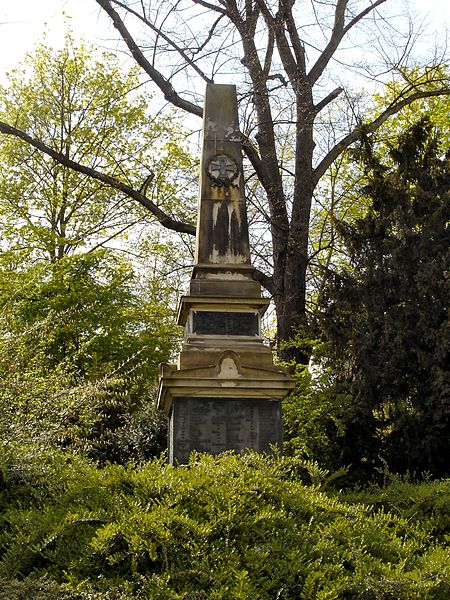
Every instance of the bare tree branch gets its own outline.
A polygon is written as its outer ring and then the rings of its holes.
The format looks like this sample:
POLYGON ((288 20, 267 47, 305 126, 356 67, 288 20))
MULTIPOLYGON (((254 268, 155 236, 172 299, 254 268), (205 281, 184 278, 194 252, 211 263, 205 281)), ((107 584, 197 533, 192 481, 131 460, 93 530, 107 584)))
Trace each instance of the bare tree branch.
POLYGON ((212 38, 213 35, 217 26, 222 19, 225 15, 221 14, 219 16, 214 22, 211 26, 206 37, 200 45, 195 49, 195 53, 197 53, 203 50, 207 45, 212 38))
POLYGON ((269 29, 268 34, 268 40, 264 63, 263 71, 266 77, 269 77, 270 70, 272 63, 273 54, 274 48, 274 35, 272 29, 269 29))
POLYGON ((450 95, 450 89, 446 90, 422 91, 416 92, 407 97, 397 102, 393 103, 388 107, 376 118, 369 123, 357 126, 337 144, 336 144, 318 165, 314 171, 315 181, 317 183, 334 161, 352 144, 358 140, 362 133, 370 133, 375 131, 392 116, 398 113, 406 106, 410 105, 416 100, 423 98, 434 97, 446 95, 450 95))
POLYGON ((204 0, 192 0, 194 3, 202 6, 208 9, 223 14, 221 15, 225 15, 228 14, 226 10, 222 8, 212 4, 204 0))
POLYGON ((141 15, 136 11, 118 0, 113 0, 116 5, 121 7, 141 21, 166 42, 176 50, 189 66, 191 66, 198 75, 207 83, 213 83, 212 79, 209 78, 186 53, 183 49, 179 46, 167 35, 163 31, 157 27, 146 18, 145 15, 141 15))
POLYGON ((253 279, 261 284, 272 296, 275 292, 273 277, 269 276, 263 272, 256 268, 253 273, 253 279))
MULTIPOLYGON (((297 92, 300 84, 300 79, 304 80, 302 68, 296 61, 296 57, 293 53, 290 45, 286 36, 286 10, 280 10, 275 17, 271 13, 265 0, 257 0, 258 5, 266 22, 268 29, 273 31, 275 36, 279 53, 282 63, 293 89, 297 92)), ((294 41, 294 51, 298 50, 296 43, 294 41)))
POLYGON ((267 177, 267 172, 264 166, 264 163, 261 158, 256 148, 251 142, 248 137, 241 133, 241 139, 242 147, 246 155, 250 161, 255 172, 259 180, 264 188, 270 184, 270 182, 267 177))
POLYGON ((343 92, 343 88, 339 87, 337 88, 331 92, 324 98, 315 105, 315 113, 317 114, 331 102, 335 99, 343 92))
POLYGON ((175 90, 171 83, 156 69, 152 66, 136 43, 133 37, 128 30, 117 12, 111 5, 110 0, 96 0, 100 7, 106 12, 113 22, 114 26, 118 31, 128 47, 137 63, 141 66, 163 93, 166 100, 175 106, 190 113, 201 117, 203 113, 202 108, 182 98, 175 90))
POLYGON ((286 22, 287 29, 291 40, 297 62, 301 71, 305 74, 306 68, 306 59, 304 46, 300 38, 292 11, 292 7, 293 3, 292 0, 289 0, 288 5, 284 6, 284 10, 283 15, 286 22))
POLYGON ((195 235, 195 228, 191 225, 175 220, 171 217, 145 196, 130 186, 120 181, 114 177, 101 173, 94 169, 78 163, 72 160, 65 155, 54 150, 42 142, 33 138, 23 131, 0 121, 0 133, 14 136, 26 142, 33 147, 46 154, 62 165, 86 175, 107 185, 123 193, 139 203, 153 214, 162 225, 168 229, 182 233, 186 233, 191 235, 195 235))
POLYGON ((344 31, 344 35, 368 14, 374 10, 380 5, 388 0, 375 0, 377 1, 367 7, 357 15, 345 26, 344 31))
POLYGON ((378 0, 362 11, 356 16, 345 26, 345 11, 349 0, 338 0, 336 4, 334 25, 330 39, 327 45, 320 55, 316 62, 311 69, 308 75, 311 84, 315 83, 322 74, 333 56, 343 38, 348 32, 352 28, 368 14, 380 5, 387 1, 385 0, 378 0))

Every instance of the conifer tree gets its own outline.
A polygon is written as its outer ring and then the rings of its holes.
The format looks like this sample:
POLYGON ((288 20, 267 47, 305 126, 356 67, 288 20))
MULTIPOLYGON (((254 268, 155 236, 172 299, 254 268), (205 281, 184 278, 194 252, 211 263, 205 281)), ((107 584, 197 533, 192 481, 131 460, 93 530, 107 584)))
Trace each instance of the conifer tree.
POLYGON ((354 409, 346 425, 343 443, 346 462, 373 465, 382 460, 395 472, 428 472, 438 476, 448 475, 448 457, 450 429, 448 309, 449 275, 448 265, 450 240, 448 225, 450 217, 449 190, 450 185, 449 154, 443 156, 429 121, 422 120, 401 135, 396 145, 390 148, 389 157, 379 157, 370 139, 363 139, 358 150, 359 157, 364 163, 369 182, 363 191, 370 202, 368 214, 351 225, 339 224, 342 237, 350 258, 349 266, 328 273, 328 283, 319 300, 319 328, 337 379, 352 394, 354 409))

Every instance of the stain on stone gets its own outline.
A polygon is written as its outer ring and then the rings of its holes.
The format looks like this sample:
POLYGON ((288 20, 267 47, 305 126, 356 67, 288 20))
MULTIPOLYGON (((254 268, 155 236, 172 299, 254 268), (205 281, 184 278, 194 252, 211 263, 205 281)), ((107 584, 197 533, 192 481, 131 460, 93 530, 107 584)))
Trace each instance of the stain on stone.
POLYGON ((236 255, 241 253, 241 245, 242 235, 241 230, 238 219, 236 215, 236 211, 234 209, 231 216, 230 229, 230 250, 232 254, 236 255))
POLYGON ((227 254, 229 243, 229 219, 228 206, 226 202, 225 202, 220 205, 218 212, 217 219, 213 231, 212 239, 214 240, 215 248, 219 255, 220 256, 227 254))

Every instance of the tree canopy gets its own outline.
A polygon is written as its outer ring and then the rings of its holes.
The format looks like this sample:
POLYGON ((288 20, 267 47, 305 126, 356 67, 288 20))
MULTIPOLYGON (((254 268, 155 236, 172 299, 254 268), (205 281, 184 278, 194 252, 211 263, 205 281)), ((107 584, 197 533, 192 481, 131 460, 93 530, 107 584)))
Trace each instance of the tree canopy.
MULTIPOLYGON (((178 336, 171 316, 178 275, 169 273, 178 257, 169 244, 174 240, 163 240, 142 231, 151 221, 149 213, 118 190, 112 190, 87 175, 74 171, 14 137, 2 137, 0 147, 0 367, 1 442, 5 447, 28 448, 57 445, 86 453, 100 461, 142 460, 165 447, 165 425, 151 405, 158 364, 168 359, 178 336), (156 285, 167 250, 168 275, 156 285)), ((33 132, 57 153, 63 153, 72 160, 82 158, 87 165, 109 167, 135 186, 143 182, 148 197, 171 204, 171 211, 184 213, 191 199, 189 192, 191 158, 183 143, 177 120, 169 121, 149 112, 150 97, 141 91, 135 68, 125 73, 114 56, 75 46, 69 36, 63 49, 56 51, 42 45, 10 75, 8 84, 0 90, 1 111, 17 124, 33 132)))
MULTIPOLYGON (((82 162, 87 168, 105 171, 137 189, 144 185, 147 196, 157 203, 164 203, 168 212, 185 214, 184 204, 189 203, 192 160, 182 139, 182 131, 175 118, 171 120, 150 112, 151 96, 141 90, 136 67, 126 71, 120 67, 118 59, 109 53, 100 53, 83 46, 75 47, 69 36, 64 48, 56 51, 42 45, 9 75, 6 85, 0 89, 0 115, 69 160, 82 162)), ((107 245, 119 246, 123 238, 149 222, 149 213, 120 190, 110 188, 85 174, 74 171, 67 166, 14 137, 3 136, 0 141, 0 227, 4 244, 32 260, 47 260, 54 262, 65 256, 107 245)))
MULTIPOLYGON (((415 35, 412 19, 393 18, 398 2, 383 0, 365 2, 361 0, 313 1, 311 5, 290 0, 216 1, 194 0, 147 2, 96 0, 98 5, 110 18, 134 60, 159 89, 167 102, 192 115, 202 116, 199 93, 202 82, 232 80, 239 84, 243 147, 249 164, 248 195, 258 227, 254 249, 257 268, 255 275, 273 297, 276 309, 279 341, 286 341, 306 323, 309 268, 315 252, 310 245, 310 229, 314 198, 327 171, 360 137, 361 132, 371 133, 406 107, 424 98, 449 94, 448 78, 440 67, 445 61, 445 50, 433 52, 424 60, 413 54, 415 35), (392 92, 389 102, 369 112, 359 98, 364 78, 392 92)), ((125 182, 117 172, 88 167, 81 160, 72 160, 50 148, 30 132, 2 121, 0 127, 2 133, 19 137, 66 166, 85 173, 123 192, 144 206, 166 227, 191 234, 195 232, 192 223, 173 215, 161 204, 153 202, 137 187, 125 182)), ((308 357, 287 345, 284 356, 304 361, 308 357)))
POLYGON ((177 336, 169 304, 162 288, 153 291, 134 271, 131 264, 104 250, 62 259, 51 265, 41 264, 23 271, 15 269, 13 265, 0 266, 0 407, 0 440, 3 451, 34 452, 40 448, 59 446, 86 453, 100 462, 113 461, 141 460, 162 450, 166 443, 163 419, 156 416, 152 403, 159 362, 166 362, 173 349, 177 336))
POLYGON ((378 151, 368 138, 363 139, 358 150, 367 178, 363 192, 370 206, 366 215, 349 223, 344 221, 337 224, 349 260, 347 264, 326 269, 326 282, 319 297, 317 336, 320 342, 317 358, 328 385, 322 379, 311 402, 305 397, 307 407, 316 403, 310 416, 304 413, 300 445, 316 444, 314 454, 322 443, 329 451, 328 460, 333 464, 351 464, 369 474, 383 463, 394 472, 430 473, 436 476, 448 476, 448 453, 450 436, 448 307, 449 285, 448 273, 450 238, 448 227, 449 217, 449 153, 443 153, 431 123, 423 119, 401 134, 397 143, 390 145, 389 157, 378 151), (312 426, 312 419, 316 419, 314 437, 305 436, 305 422, 312 426))

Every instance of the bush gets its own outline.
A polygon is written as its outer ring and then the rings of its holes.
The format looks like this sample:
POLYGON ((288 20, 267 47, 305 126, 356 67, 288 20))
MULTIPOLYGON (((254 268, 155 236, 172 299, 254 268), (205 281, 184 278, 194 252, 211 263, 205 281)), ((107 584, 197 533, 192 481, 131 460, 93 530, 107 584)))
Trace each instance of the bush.
POLYGON ((112 465, 101 470, 82 460, 61 455, 41 461, 41 471, 32 475, 34 494, 19 500, 10 485, 2 520, 0 576, 12 586, 30 585, 45 576, 46 586, 59 585, 62 593, 72 593, 74 598, 96 598, 95 594, 115 594, 104 598, 195 599, 297 599, 313 600, 329 598, 417 600, 447 598, 450 593, 450 554, 434 521, 408 518, 409 503, 404 509, 400 501, 395 512, 387 511, 383 505, 367 506, 368 501, 324 491, 312 464, 315 485, 305 485, 298 476, 305 472, 305 462, 290 458, 264 457, 250 452, 244 455, 225 454, 217 457, 194 455, 189 466, 176 468, 165 464, 164 459, 154 460, 139 468, 112 465))

